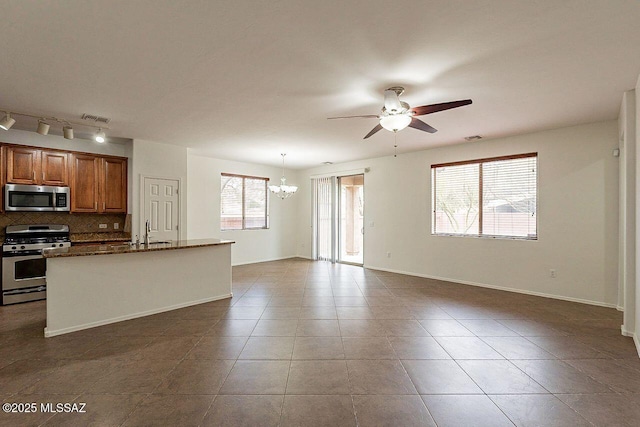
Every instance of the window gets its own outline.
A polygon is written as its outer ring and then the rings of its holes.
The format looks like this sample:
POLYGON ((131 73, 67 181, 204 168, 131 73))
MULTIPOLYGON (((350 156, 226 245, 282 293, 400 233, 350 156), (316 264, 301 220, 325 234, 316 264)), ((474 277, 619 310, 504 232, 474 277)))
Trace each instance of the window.
POLYGON ((537 152, 519 155, 452 163, 432 165, 432 200, 433 217, 432 234, 537 239, 537 222, 536 218, 537 196, 537 152))
POLYGON ((226 174, 222 174, 221 179, 221 230, 263 229, 268 228, 268 213, 267 190, 268 178, 264 178, 247 176, 226 174))

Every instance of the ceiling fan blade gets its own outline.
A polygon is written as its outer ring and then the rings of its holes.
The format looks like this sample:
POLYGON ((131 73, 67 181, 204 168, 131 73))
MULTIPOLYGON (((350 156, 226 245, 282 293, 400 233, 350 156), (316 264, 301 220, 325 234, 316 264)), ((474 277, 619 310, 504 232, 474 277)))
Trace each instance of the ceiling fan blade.
POLYGON ((415 107, 410 110, 417 116, 428 114, 459 107, 467 105, 472 104, 472 99, 467 99, 465 100, 455 101, 436 104, 427 105, 423 106, 415 107))
POLYGON ((348 116, 332 117, 327 118, 329 119, 336 119, 355 118, 379 118, 379 116, 377 115, 358 115, 354 116, 348 116))
POLYGON ((366 139, 370 137, 382 129, 384 128, 379 124, 371 130, 363 139, 366 139))
POLYGON ((399 99, 398 94, 393 90, 389 89, 384 91, 384 106, 387 112, 400 112, 403 108, 399 99))
POLYGON ((416 129, 431 133, 433 133, 437 132, 437 129, 436 129, 422 121, 414 117, 413 117, 409 125, 408 126, 416 129))

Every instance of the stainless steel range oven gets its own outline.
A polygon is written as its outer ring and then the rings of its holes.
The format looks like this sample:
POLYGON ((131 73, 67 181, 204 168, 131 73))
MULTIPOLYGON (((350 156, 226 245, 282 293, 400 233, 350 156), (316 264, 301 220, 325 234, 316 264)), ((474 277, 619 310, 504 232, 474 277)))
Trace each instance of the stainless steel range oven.
POLYGON ((69 229, 68 225, 42 224, 40 225, 24 225, 10 226, 6 228, 2 257, 2 304, 6 305, 21 302, 32 301, 46 298, 45 278, 46 274, 46 261, 41 253, 44 248, 55 247, 67 247, 71 246, 69 234, 69 229))

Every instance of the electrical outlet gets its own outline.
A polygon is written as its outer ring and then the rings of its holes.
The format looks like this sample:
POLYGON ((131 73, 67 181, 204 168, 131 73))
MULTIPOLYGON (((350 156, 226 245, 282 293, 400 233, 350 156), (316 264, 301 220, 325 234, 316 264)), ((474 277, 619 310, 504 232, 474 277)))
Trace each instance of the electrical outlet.
POLYGON ((556 270, 554 269, 550 269, 550 277, 552 278, 556 278, 557 276, 556 270))
POLYGON ((101 229, 105 229, 107 228, 107 224, 99 224, 99 228, 101 229))
POLYGON ((391 252, 387 252, 387 258, 391 258, 391 252))
POLYGON ((116 230, 120 229, 119 228, 119 223, 114 223, 113 225, 113 229, 116 230))

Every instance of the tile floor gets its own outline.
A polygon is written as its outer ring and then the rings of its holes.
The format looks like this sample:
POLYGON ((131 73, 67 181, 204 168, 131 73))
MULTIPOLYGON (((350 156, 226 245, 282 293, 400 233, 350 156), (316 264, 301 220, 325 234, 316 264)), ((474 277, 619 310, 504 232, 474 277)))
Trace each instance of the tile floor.
POLYGON ((293 260, 234 267, 234 298, 52 338, 41 338, 46 316, 44 302, 0 307, 0 396, 4 402, 41 403, 86 402, 86 413, 0 413, 0 426, 278 426, 590 426, 640 426, 640 362, 631 339, 620 336, 621 313, 616 310, 368 270, 359 267, 293 260))

